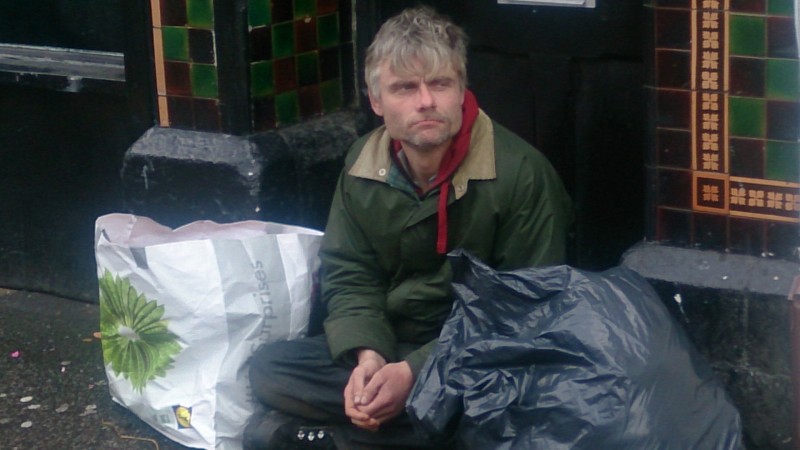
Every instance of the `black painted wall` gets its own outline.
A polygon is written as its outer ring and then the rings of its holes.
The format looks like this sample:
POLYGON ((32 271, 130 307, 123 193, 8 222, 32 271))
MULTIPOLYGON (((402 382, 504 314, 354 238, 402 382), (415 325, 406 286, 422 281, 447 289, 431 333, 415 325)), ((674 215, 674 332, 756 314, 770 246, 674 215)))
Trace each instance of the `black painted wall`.
POLYGON ((92 0, 31 0, 21 1, 7 0, 0 2, 0 43, 5 43, 72 48, 118 52, 123 52, 125 36, 122 31, 125 26, 124 0, 104 0, 100 2, 92 0))
POLYGON ((85 93, 77 94, 39 89, 0 85, 0 237, 0 287, 49 292, 83 300, 96 298, 96 288, 93 245, 93 224, 96 216, 123 209, 120 165, 124 152, 145 129, 134 127, 124 96, 85 93))

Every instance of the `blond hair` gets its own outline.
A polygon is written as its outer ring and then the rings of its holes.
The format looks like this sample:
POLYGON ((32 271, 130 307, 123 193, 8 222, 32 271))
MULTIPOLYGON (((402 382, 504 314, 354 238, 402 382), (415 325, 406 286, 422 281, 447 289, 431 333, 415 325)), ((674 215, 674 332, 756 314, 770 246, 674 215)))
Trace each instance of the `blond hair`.
POLYGON ((380 97, 379 82, 381 65, 386 61, 394 72, 404 75, 419 74, 421 69, 423 74, 436 74, 450 66, 457 73, 461 87, 465 88, 467 83, 466 64, 467 58, 466 53, 467 37, 464 31, 445 17, 435 12, 432 8, 424 6, 407 9, 385 22, 378 32, 374 40, 367 50, 365 65, 365 80, 370 93, 375 99, 380 97))

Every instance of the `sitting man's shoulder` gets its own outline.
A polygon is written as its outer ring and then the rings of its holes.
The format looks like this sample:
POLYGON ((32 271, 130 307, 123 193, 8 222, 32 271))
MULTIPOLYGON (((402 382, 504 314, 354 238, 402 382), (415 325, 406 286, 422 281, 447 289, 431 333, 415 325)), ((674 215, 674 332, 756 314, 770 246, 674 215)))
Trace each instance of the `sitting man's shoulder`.
POLYGON ((526 170, 534 168, 551 170, 551 164, 545 155, 530 143, 512 131, 495 121, 492 121, 494 136, 494 148, 498 166, 498 170, 505 169, 519 170, 524 167, 526 170))

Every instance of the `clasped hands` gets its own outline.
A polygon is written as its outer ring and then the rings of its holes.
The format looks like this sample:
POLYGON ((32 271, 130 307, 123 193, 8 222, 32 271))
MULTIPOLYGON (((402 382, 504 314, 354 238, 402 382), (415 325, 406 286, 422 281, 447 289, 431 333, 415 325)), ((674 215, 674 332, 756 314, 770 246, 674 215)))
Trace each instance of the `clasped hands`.
POLYGON ((414 382, 414 377, 410 367, 407 362, 389 363, 378 353, 369 349, 362 349, 357 352, 358 364, 353 370, 344 391, 345 413, 356 426, 372 431, 377 431, 380 425, 402 413, 414 382))

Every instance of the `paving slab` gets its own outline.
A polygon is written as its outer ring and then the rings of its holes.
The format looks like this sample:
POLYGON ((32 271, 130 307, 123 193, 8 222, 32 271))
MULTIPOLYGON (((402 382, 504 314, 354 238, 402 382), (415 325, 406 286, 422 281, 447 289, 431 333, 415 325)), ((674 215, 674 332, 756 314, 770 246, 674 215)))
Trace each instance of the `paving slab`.
POLYGON ((123 407, 113 402, 109 393, 103 362, 101 344, 96 334, 99 330, 99 305, 36 293, 0 289, 0 409, 0 448, 7 450, 37 450, 47 448, 93 450, 140 450, 144 449, 167 450, 184 450, 188 448, 166 438, 123 407))

